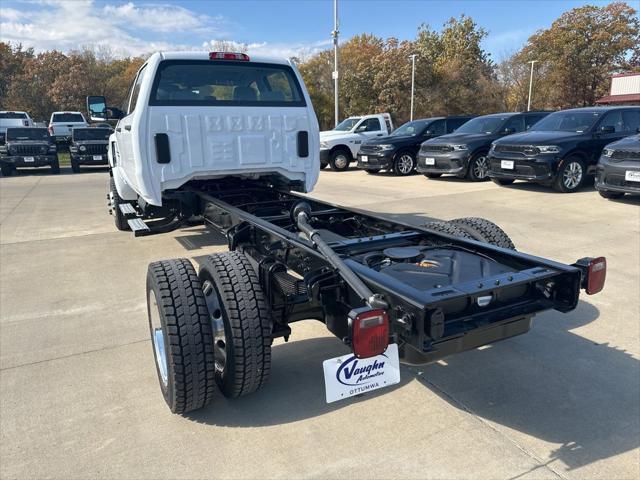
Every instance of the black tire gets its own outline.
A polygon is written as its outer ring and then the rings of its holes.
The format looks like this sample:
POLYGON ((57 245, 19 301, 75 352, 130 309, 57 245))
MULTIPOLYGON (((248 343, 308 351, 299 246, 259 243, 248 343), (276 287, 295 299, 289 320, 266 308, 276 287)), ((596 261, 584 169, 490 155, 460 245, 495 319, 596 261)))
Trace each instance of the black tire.
POLYGON ((557 191, 563 193, 571 193, 579 190, 584 184, 587 173, 585 164, 581 157, 574 155, 572 155, 563 160, 556 174, 556 177, 553 183, 553 188, 557 191))
POLYGON ((80 167, 72 158, 71 163, 71 168, 73 173, 80 173, 80 167))
POLYGON ((183 413, 201 408, 207 405, 219 394, 215 379, 212 333, 209 314, 199 280, 191 263, 186 259, 174 259, 151 263, 148 268, 147 279, 147 304, 151 341, 159 382, 163 396, 172 413, 183 413))
POLYGON ((1 165, 0 166, 0 170, 3 176, 7 177, 12 175, 15 170, 15 168, 13 165, 3 164, 1 165))
POLYGON ((442 173, 424 173, 423 175, 428 178, 434 179, 432 178, 438 178, 442 176, 442 173))
POLYGON ((215 370, 216 381, 225 396, 232 398, 243 396, 254 392, 265 385, 269 377, 271 365, 272 321, 270 311, 256 273, 245 255, 237 252, 227 252, 207 257, 200 269, 199 275, 213 327, 215 370))
POLYGON ((378 174, 380 171, 380 169, 369 169, 365 170, 368 174, 378 174))
POLYGON ((325 169, 328 165, 328 163, 321 162, 320 165, 320 169, 325 169))
POLYGON ((399 176, 407 176, 413 174, 415 170, 416 164, 416 160, 415 155, 407 151, 402 151, 395 155, 392 170, 394 175, 399 176))
POLYGON ((59 174, 60 172, 59 160, 57 158, 52 162, 51 167, 51 173, 54 174, 59 174))
POLYGON ((348 169, 352 159, 351 152, 343 148, 339 148, 331 152, 329 165, 333 171, 344 171, 348 169))
POLYGON ((599 190, 598 192, 603 198, 612 199, 618 199, 623 197, 625 193, 621 192, 607 191, 603 190, 599 190))
POLYGON ((444 221, 432 221, 425 224, 424 225, 426 228, 457 237, 465 238, 470 239, 474 238, 464 230, 457 225, 450 222, 444 221))
POLYGON ((492 222, 483 218, 475 217, 458 218, 451 221, 461 229, 468 233, 473 239, 491 244, 500 247, 515 250, 515 246, 513 242, 510 238, 499 226, 492 222))
POLYGON ((474 154, 469 161, 466 178, 472 181, 478 182, 488 180, 489 163, 487 155, 487 152, 479 152, 474 154))
POLYGON ((499 178, 492 177, 491 180, 496 184, 501 186, 505 186, 513 184, 515 181, 515 179, 511 179, 499 178))
POLYGON ((109 194, 111 207, 111 212, 114 218, 114 222, 116 227, 119 231, 126 231, 130 230, 128 223, 126 218, 119 208, 119 204, 128 203, 121 198, 118 193, 116 187, 113 177, 110 177, 110 190, 109 194))

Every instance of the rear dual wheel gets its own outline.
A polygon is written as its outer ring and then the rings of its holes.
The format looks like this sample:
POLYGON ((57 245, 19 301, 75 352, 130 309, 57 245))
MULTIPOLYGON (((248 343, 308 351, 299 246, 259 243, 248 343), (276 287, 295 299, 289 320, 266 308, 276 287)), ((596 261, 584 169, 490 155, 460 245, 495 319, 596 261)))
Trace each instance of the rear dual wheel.
POLYGON ((239 397, 253 392, 264 386, 269 377, 271 360, 271 318, 269 309, 255 272, 245 255, 235 252, 208 256, 197 275, 190 262, 184 258, 153 263, 149 266, 147 280, 147 299, 150 329, 158 377, 163 395, 172 412, 183 413, 200 408, 210 403, 221 390, 226 397, 239 397))
POLYGON ((449 221, 432 221, 425 224, 425 227, 438 232, 457 237, 475 240, 491 244, 500 247, 515 250, 515 246, 507 234, 496 224, 488 220, 477 217, 465 217, 449 221))
POLYGON ((507 234, 496 224, 486 219, 478 217, 465 217, 450 221, 455 225, 476 240, 494 245, 500 247, 515 250, 515 245, 507 234))

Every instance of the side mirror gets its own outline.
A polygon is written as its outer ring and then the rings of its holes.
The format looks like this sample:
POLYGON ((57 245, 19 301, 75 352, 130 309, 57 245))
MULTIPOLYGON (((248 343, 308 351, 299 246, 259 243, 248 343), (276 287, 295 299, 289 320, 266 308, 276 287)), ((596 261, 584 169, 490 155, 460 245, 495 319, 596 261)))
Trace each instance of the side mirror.
POLYGON ((367 126, 365 125, 361 125, 356 128, 355 132, 358 133, 366 132, 367 130, 367 126))
POLYGON ((600 133, 606 134, 615 133, 615 127, 611 125, 604 125, 600 127, 600 133))
POLYGON ((106 104, 106 100, 104 96, 87 96, 86 103, 89 116, 92 121, 106 121, 108 116, 106 104))

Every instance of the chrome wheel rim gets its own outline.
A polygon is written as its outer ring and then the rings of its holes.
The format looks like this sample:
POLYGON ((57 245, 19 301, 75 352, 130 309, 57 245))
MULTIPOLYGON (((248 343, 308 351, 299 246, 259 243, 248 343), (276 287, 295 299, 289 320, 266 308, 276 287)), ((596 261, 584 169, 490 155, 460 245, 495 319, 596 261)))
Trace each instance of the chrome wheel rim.
POLYGON ((214 352, 214 361, 216 374, 221 376, 225 372, 227 361, 227 345, 228 343, 225 331, 221 304, 215 288, 213 284, 210 280, 206 280, 203 284, 203 291, 210 317, 212 329, 214 352))
POLYGON ((345 154, 339 154, 335 157, 334 162, 335 166, 339 169, 343 169, 347 167, 348 165, 348 160, 345 154))
POLYGON ((476 178, 482 179, 486 178, 489 168, 486 156, 482 156, 477 158, 474 164, 473 171, 476 178))
POLYGON ((563 182, 564 186, 568 189, 575 189, 580 183, 582 179, 583 174, 582 170, 582 166, 577 162, 571 162, 566 167, 563 172, 563 182))
POLYGON ((167 388, 168 382, 168 363, 164 339, 164 334, 161 323, 160 317, 160 313, 155 294, 151 289, 149 295, 150 322, 151 324, 151 334, 155 355, 156 363, 162 384, 167 388))
POLYGON ((398 170, 401 174, 406 175, 412 172, 414 164, 413 158, 407 154, 403 154, 398 161, 398 170))

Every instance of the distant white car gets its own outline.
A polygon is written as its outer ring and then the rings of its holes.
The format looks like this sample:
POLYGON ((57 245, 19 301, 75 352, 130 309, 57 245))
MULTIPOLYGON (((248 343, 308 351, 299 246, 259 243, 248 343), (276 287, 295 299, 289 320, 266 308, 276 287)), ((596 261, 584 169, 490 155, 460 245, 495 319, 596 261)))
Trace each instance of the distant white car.
POLYGON ((389 112, 380 114, 366 115, 358 117, 350 117, 342 121, 332 130, 320 132, 320 153, 321 169, 329 165, 333 171, 347 170, 350 163, 356 160, 362 143, 373 138, 387 136, 393 131, 393 124, 389 112))
POLYGON ((35 125, 32 120, 26 112, 22 111, 0 111, 0 140, 5 138, 7 128, 14 127, 30 127, 35 125))
POLYGON ((88 123, 82 113, 77 111, 60 111, 52 113, 49 125, 48 127, 49 133, 54 138, 57 143, 68 143, 71 139, 72 129, 75 127, 87 127, 88 123))

